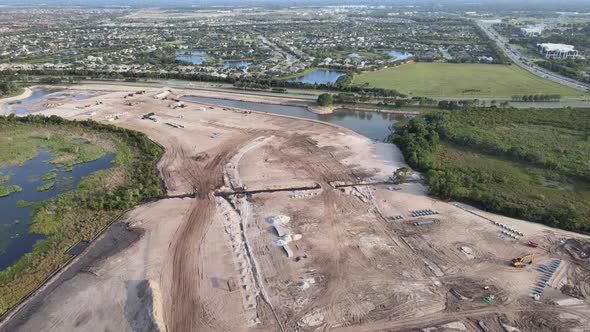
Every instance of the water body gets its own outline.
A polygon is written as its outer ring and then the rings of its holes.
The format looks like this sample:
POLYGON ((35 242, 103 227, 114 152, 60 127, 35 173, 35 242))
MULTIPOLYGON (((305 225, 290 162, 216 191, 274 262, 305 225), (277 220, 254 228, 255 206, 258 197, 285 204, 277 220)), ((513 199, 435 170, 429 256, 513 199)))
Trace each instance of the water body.
POLYGON ((187 49, 185 50, 176 50, 176 55, 206 55, 206 51, 202 50, 190 49, 192 50, 187 49))
POLYGON ((297 77, 287 80, 293 82, 299 82, 311 84, 322 84, 335 83, 337 79, 341 76, 345 75, 345 73, 340 71, 326 70, 316 70, 306 74, 302 76, 297 77))
POLYGON ((201 64, 205 61, 206 57, 205 56, 195 55, 185 55, 181 56, 178 56, 177 55, 176 60, 180 60, 190 62, 194 64, 201 64))
POLYGON ((363 56, 357 53, 350 53, 346 56, 354 58, 359 58, 363 57, 363 56))
POLYGON ((42 101, 44 99, 50 94, 60 90, 54 89, 32 89, 32 95, 22 100, 7 104, 4 106, 5 110, 9 110, 14 113, 19 114, 26 114, 28 109, 24 106, 42 101))
MULTIPOLYGON (((30 109, 28 105, 40 102, 48 98, 51 94, 62 91, 61 89, 52 89, 38 88, 32 90, 31 96, 19 101, 17 101, 4 105, 4 110, 11 113, 20 114, 26 114, 30 112, 40 111, 41 110, 30 109)), ((79 94, 71 94, 66 92, 64 95, 71 99, 78 100, 89 98, 89 95, 79 94)))
MULTIPOLYGON (((111 168, 115 157, 111 154, 106 154, 97 160, 81 164, 74 165, 72 171, 67 172, 62 168, 58 169, 56 178, 45 181, 42 176, 53 171, 56 167, 48 162, 54 157, 51 152, 45 149, 38 149, 38 154, 33 159, 26 161, 22 166, 13 166, 0 168, 0 174, 12 176, 2 185, 19 185, 23 190, 19 192, 0 198, 0 249, 0 271, 12 265, 25 254, 32 251, 33 245, 45 237, 37 234, 28 233, 29 224, 32 220, 32 207, 17 207, 17 201, 22 200, 26 202, 41 202, 62 193, 76 188, 82 178, 96 171, 111 168), (36 190, 41 185, 55 181, 55 185, 49 190, 40 192, 36 190)), ((80 140, 80 144, 85 143, 80 140)))
POLYGON ((404 60, 412 56, 413 56, 413 54, 408 52, 402 52, 395 50, 386 50, 384 52, 391 56, 395 57, 394 61, 399 61, 404 60))
POLYGON ((316 114, 309 111, 304 107, 279 105, 240 101, 227 100, 223 99, 192 96, 185 96, 184 100, 218 105, 223 106, 240 108, 269 113, 291 116, 301 118, 317 120, 334 124, 350 129, 362 135, 375 140, 381 141, 385 140, 390 133, 390 126, 400 119, 403 115, 387 113, 356 111, 341 109, 335 110, 334 114, 316 114))
POLYGON ((246 68, 250 66, 251 64, 251 62, 235 60, 231 60, 233 61, 224 61, 222 64, 225 69, 232 67, 233 68, 246 68))
POLYGON ((194 64, 201 64, 206 60, 207 56, 207 55, 206 51, 202 50, 194 49, 190 49, 185 50, 177 50, 175 51, 176 55, 177 55, 176 60, 180 60, 190 62, 194 64))

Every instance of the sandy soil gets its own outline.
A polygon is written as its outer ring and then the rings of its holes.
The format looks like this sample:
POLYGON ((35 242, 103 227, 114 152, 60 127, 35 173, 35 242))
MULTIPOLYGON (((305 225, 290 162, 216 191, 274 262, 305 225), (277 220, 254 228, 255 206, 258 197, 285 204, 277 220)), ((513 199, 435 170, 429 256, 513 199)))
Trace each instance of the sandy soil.
POLYGON ((73 119, 92 119, 142 131, 167 150, 158 166, 170 196, 189 195, 185 198, 168 198, 138 207, 125 215, 123 224, 140 236, 114 252, 96 253, 97 244, 84 255, 97 257, 67 277, 55 281, 48 291, 33 298, 0 329, 13 331, 134 330, 200 331, 299 331, 336 330, 357 331, 430 329, 440 331, 502 331, 516 329, 523 331, 585 331, 590 324, 590 238, 523 221, 495 215, 461 204, 439 201, 427 196, 426 188, 418 182, 400 185, 382 184, 394 170, 406 164, 396 146, 376 143, 349 130, 316 122, 188 103, 185 109, 171 109, 171 101, 153 98, 164 89, 147 89, 145 94, 126 96, 135 88, 85 86, 78 89, 107 89, 102 95, 79 101, 69 101, 43 112, 73 119), (530 296, 543 273, 538 268, 556 258, 562 261, 538 302, 530 296), (511 259, 530 252, 535 254, 534 265, 518 269, 509 265, 511 259), (526 235, 515 239, 503 234, 498 222, 526 235), (432 215, 412 217, 412 211, 428 209, 438 212, 432 215), (157 122, 139 119, 147 112, 154 112, 157 122), (275 216, 287 216, 288 222, 270 224, 275 216), (530 238, 541 245, 531 249, 526 243, 530 238), (493 294, 492 306, 481 299, 493 294), (103 104, 81 109, 84 104, 93 104, 99 100, 103 104), (171 127, 167 122, 182 124, 184 128, 171 127))

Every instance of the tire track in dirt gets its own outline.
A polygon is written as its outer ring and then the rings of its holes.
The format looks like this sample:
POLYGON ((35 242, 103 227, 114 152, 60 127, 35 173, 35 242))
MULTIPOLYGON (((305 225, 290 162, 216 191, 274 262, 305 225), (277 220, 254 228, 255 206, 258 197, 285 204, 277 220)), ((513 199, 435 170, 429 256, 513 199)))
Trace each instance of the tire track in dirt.
POLYGON ((194 191, 195 198, 190 209, 191 211, 185 223, 180 227, 170 248, 171 262, 170 271, 164 272, 171 274, 163 278, 169 281, 169 294, 167 298, 166 313, 166 322, 170 331, 199 331, 214 330, 218 328, 214 319, 207 314, 207 309, 199 295, 199 289, 202 278, 202 269, 199 263, 201 252, 201 245, 208 228, 211 224, 215 210, 214 190, 223 185, 223 165, 225 160, 235 151, 237 146, 252 139, 254 133, 242 134, 207 152, 212 158, 201 162, 193 160, 189 151, 181 148, 172 152, 174 156, 181 159, 182 163, 176 172, 175 176, 180 177, 190 185, 194 191))
MULTIPOLYGON (((338 216, 342 216, 340 209, 346 209, 346 204, 342 205, 335 188, 328 184, 335 181, 354 181, 355 177, 351 169, 343 165, 324 149, 317 146, 306 135, 292 134, 282 146, 273 150, 273 155, 277 155, 283 163, 288 164, 290 168, 294 168, 304 172, 310 178, 319 183, 322 188, 322 192, 316 199, 322 203, 324 209, 322 221, 324 227, 332 230, 324 232, 331 237, 330 242, 337 245, 322 262, 323 270, 326 274, 327 285, 318 297, 319 301, 306 307, 296 315, 286 318, 285 325, 288 330, 295 330, 299 328, 297 324, 304 316, 319 309, 325 317, 327 325, 339 324, 342 318, 340 315, 343 303, 355 302, 353 298, 347 295, 347 290, 351 284, 347 274, 351 261, 357 261, 348 250, 347 243, 338 229, 338 216), (300 157, 302 151, 305 158, 300 157)), ((357 262, 363 266, 365 262, 357 262)))

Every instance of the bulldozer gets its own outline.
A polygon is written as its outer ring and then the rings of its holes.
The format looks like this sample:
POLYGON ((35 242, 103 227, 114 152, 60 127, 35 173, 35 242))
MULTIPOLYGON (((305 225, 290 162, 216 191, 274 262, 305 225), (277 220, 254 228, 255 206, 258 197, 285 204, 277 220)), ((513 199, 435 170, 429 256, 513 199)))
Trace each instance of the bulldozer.
POLYGON ((512 266, 517 267, 523 267, 527 265, 528 264, 529 265, 533 263, 534 255, 535 254, 530 253, 521 257, 512 259, 512 266))

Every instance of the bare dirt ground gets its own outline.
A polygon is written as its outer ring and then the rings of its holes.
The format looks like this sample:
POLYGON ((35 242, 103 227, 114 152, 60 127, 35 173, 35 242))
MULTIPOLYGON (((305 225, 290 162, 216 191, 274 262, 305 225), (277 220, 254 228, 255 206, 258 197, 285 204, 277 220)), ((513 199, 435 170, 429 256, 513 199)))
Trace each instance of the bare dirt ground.
MULTIPOLYGON (((375 142, 342 128, 315 122, 187 103, 187 107, 172 109, 172 101, 153 98, 164 89, 146 89, 146 93, 127 95, 140 89, 104 86, 104 93, 85 100, 70 100, 43 112, 73 119, 92 119, 144 132, 167 150, 158 166, 170 197, 139 207, 124 215, 122 225, 139 235, 114 250, 102 253, 96 250, 108 246, 108 236, 88 248, 86 265, 54 280, 48 289, 32 299, 0 326, 5 331, 67 331, 72 330, 127 331, 163 330, 174 331, 401 331, 410 330, 447 331, 589 331, 590 321, 590 238, 480 211, 466 205, 439 201, 427 196, 426 188, 419 183, 357 185, 361 183, 385 181, 394 169, 406 165, 395 146, 375 142), (543 274, 540 267, 556 259, 561 262, 537 302, 530 296, 543 274), (530 252, 535 254, 534 264, 521 268, 510 267, 510 260, 530 252), (497 222, 525 235, 515 239, 504 234, 497 222), (411 211, 430 209, 437 214, 412 217, 411 211), (156 121, 140 119, 142 115, 153 111, 156 121), (537 249, 526 246, 529 238, 541 244, 537 249), (482 299, 493 294, 491 306, 482 299), (185 128, 177 128, 166 123, 180 124, 185 128)), ((79 90, 98 90, 93 85, 79 90)))

